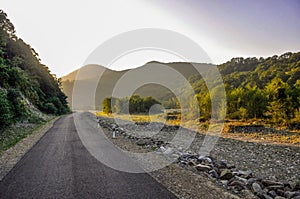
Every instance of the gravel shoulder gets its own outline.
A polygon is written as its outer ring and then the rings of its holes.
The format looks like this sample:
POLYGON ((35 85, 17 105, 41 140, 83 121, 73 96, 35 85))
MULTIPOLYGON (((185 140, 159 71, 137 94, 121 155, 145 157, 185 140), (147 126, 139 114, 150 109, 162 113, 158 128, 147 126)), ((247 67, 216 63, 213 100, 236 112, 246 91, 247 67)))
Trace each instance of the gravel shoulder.
POLYGON ((17 144, 10 148, 0 154, 0 182, 4 177, 29 150, 35 145, 48 130, 52 127, 54 123, 60 117, 57 117, 52 119, 45 124, 41 126, 26 137, 18 142, 17 144))
MULTIPOLYGON (((208 176, 201 174, 196 174, 188 170, 181 167, 176 163, 173 163, 168 166, 158 170, 148 173, 150 175, 157 181, 159 182, 179 198, 185 198, 214 199, 214 198, 218 199, 222 198, 227 199, 237 199, 241 197, 230 192, 215 184, 208 176)), ((111 129, 106 126, 102 126, 103 131, 110 140, 114 144, 124 150, 132 152, 146 153, 151 151, 152 149, 148 147, 144 147, 136 144, 134 139, 129 138, 125 136, 118 134, 116 138, 112 140, 112 134, 111 129)), ((101 118, 106 122, 113 125, 113 120, 110 118, 101 118)), ((251 194, 247 193, 244 198, 252 198, 251 194)))
MULTIPOLYGON (((227 166, 234 168, 232 171, 250 172, 252 177, 248 177, 248 180, 254 180, 247 188, 239 189, 240 184, 229 188, 228 183, 237 183, 236 181, 228 180, 220 180, 212 177, 208 173, 200 171, 189 165, 189 161, 195 161, 195 165, 200 162, 196 159, 190 159, 185 162, 181 161, 176 161, 170 165, 162 169, 150 173, 156 180, 160 182, 180 198, 263 198, 268 196, 276 191, 277 196, 287 194, 294 190, 295 194, 299 194, 298 188, 286 188, 287 184, 293 186, 300 182, 300 147, 285 145, 261 143, 218 137, 218 141, 208 156, 216 162, 226 162, 227 166), (254 182, 254 189, 257 184, 262 187, 261 193, 254 193, 252 186, 254 182), (277 183, 278 187, 272 187, 273 185, 264 185, 265 181, 268 183, 277 183)), ((173 139, 177 132, 178 127, 170 126, 166 126, 158 133, 153 135, 150 139, 145 132, 151 133, 153 126, 146 124, 133 124, 122 126, 123 133, 117 133, 117 138, 110 140, 115 144, 124 150, 143 153, 148 152, 154 149, 159 150, 160 145, 166 148, 173 147, 167 143, 173 139), (138 132, 133 132, 137 129, 141 132, 145 133, 143 138, 138 138, 134 136, 138 132), (152 140, 161 140, 166 145, 161 145, 156 141, 152 140)), ((207 135, 198 133, 195 138, 189 149, 185 151, 176 151, 180 154, 181 152, 195 155, 199 158, 199 151, 202 144, 207 135)), ((109 139, 111 137, 111 126, 115 123, 113 118, 100 117, 100 124, 109 139)), ((270 198, 276 198, 275 196, 270 198)))

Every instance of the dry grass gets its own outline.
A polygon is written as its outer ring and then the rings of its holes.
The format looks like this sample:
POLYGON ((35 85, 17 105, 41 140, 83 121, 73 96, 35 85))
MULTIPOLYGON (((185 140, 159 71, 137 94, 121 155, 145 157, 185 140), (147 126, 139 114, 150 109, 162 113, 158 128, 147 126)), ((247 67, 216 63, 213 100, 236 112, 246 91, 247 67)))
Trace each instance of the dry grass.
POLYGON ((139 122, 160 122, 164 123, 168 125, 181 125, 181 121, 179 120, 166 120, 165 118, 165 114, 162 113, 160 114, 147 115, 141 114, 106 114, 102 112, 96 112, 96 116, 99 116, 113 118, 130 121, 139 122))
MULTIPOLYGON (((253 121, 249 122, 239 121, 232 121, 225 124, 222 132, 221 137, 241 140, 246 141, 266 143, 279 144, 283 144, 300 146, 300 131, 291 131, 280 129, 265 128, 267 129, 262 132, 243 132, 239 133, 235 132, 233 133, 229 133, 229 125, 245 125, 258 124, 263 124, 264 121, 253 121), (267 130, 270 129, 270 131, 267 130)), ((146 115, 142 114, 130 114, 132 115, 124 114, 106 114, 102 112, 97 112, 96 115, 98 116, 128 120, 136 122, 162 122, 168 125, 180 125, 186 128, 192 129, 196 129, 194 125, 193 127, 190 122, 182 123, 182 121, 177 119, 177 120, 165 120, 165 114, 146 115)), ((206 130, 210 123, 197 123, 198 127, 198 131, 201 133, 205 133, 205 128, 206 130)), ((264 124, 267 128, 269 125, 264 124)))

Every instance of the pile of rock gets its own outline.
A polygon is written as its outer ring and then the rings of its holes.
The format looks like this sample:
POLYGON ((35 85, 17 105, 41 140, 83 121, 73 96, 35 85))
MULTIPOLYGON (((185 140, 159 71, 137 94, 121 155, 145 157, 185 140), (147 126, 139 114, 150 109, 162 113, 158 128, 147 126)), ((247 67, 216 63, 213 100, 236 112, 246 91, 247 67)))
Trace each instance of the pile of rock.
POLYGON ((229 125, 229 131, 227 132, 232 133, 250 133, 259 132, 263 132, 270 129, 265 128, 264 125, 260 125, 256 124, 257 125, 229 125))
POLYGON ((255 177, 251 171, 246 171, 240 170, 233 165, 229 165, 224 161, 217 161, 213 158, 209 156, 199 156, 195 154, 183 154, 178 158, 178 162, 182 167, 186 166, 191 167, 195 170, 199 172, 203 172, 211 178, 215 180, 225 188, 234 192, 239 193, 245 190, 249 190, 253 192, 258 198, 265 199, 281 199, 285 198, 292 199, 300 199, 300 181, 296 183, 283 182, 279 182, 271 180, 255 177))
MULTIPOLYGON (((138 145, 143 147, 150 148, 171 158, 181 166, 197 173, 200 172, 205 174, 213 180, 225 188, 238 194, 251 191, 257 198, 266 199, 300 199, 300 180, 296 183, 288 182, 281 182, 257 177, 250 171, 244 171, 237 168, 233 165, 229 165, 224 161, 217 160, 217 159, 210 156, 202 156, 198 154, 195 154, 190 151, 186 152, 183 149, 174 147, 166 141, 161 140, 161 137, 138 137, 129 132, 137 128, 146 128, 143 130, 150 130, 147 128, 151 128, 148 123, 138 124, 133 124, 129 125, 124 128, 118 127, 115 128, 118 134, 127 138, 134 142, 138 145)), ((99 120, 100 125, 105 128, 112 130, 113 121, 103 120, 99 120)), ((165 126, 160 130, 168 132, 176 131, 179 127, 177 126, 165 126)))

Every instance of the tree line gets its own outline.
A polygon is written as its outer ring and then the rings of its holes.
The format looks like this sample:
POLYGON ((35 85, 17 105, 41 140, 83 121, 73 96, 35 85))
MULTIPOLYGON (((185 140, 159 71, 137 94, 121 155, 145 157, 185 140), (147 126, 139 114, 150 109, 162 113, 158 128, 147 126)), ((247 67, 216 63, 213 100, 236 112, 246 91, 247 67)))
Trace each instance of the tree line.
POLYGON ((151 113, 157 113, 161 112, 161 110, 159 106, 153 106, 156 105, 160 105, 161 103, 152 97, 150 96, 143 98, 138 95, 133 95, 130 97, 120 98, 111 98, 113 97, 105 98, 102 102, 102 111, 107 114, 114 113, 122 113, 126 114, 139 113, 149 113, 149 112, 151 108, 151 113))
POLYGON ((2 128, 17 121, 24 119, 30 114, 30 106, 33 105, 44 113, 51 114, 63 114, 70 111, 66 100, 66 95, 61 90, 61 81, 55 75, 51 74, 49 68, 41 63, 38 53, 29 45, 25 43, 22 39, 17 37, 15 33, 15 28, 8 18, 4 11, 0 10, 0 128, 2 128))
MULTIPOLYGON (((218 66, 224 82, 227 98, 227 112, 226 117, 229 119, 258 119, 256 118, 266 119, 272 123, 286 125, 294 123, 300 123, 300 53, 286 53, 280 56, 275 56, 264 59, 250 58, 234 58, 230 61, 218 66)), ((203 78, 199 76, 192 76, 189 80, 197 92, 195 97, 198 99, 201 117, 205 119, 209 119, 211 115, 211 95, 205 85, 203 78)))

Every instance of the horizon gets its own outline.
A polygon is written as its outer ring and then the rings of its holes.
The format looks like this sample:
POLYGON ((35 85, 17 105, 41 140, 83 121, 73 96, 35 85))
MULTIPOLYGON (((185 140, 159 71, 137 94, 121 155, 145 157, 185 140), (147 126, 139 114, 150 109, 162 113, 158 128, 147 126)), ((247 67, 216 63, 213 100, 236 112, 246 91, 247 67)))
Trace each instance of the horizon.
MULTIPOLYGON (((210 63, 192 62, 180 61, 176 62, 165 62, 154 60, 148 61, 143 64, 139 65, 135 65, 132 67, 128 67, 124 69, 124 68, 119 69, 119 70, 115 68, 109 68, 100 64, 89 64, 85 65, 85 66, 90 65, 97 65, 105 68, 108 69, 115 71, 123 71, 131 69, 135 69, 143 66, 151 62, 158 62, 164 64, 181 63, 189 63, 200 64, 204 64, 217 65, 215 66, 221 65, 225 63, 230 61, 231 59, 236 58, 240 58, 238 57, 233 57, 228 60, 224 62, 218 64, 210 63)), ((300 51, 289 51, 281 54, 275 54, 263 57, 264 56, 258 57, 253 56, 251 57, 241 57, 244 59, 253 58, 257 58, 257 59, 261 58, 266 59, 275 56, 280 56, 284 54, 289 52, 294 53, 300 53, 300 51)), ((79 70, 80 68, 84 67, 83 65, 82 67, 76 68, 70 72, 64 75, 59 77, 60 78, 66 77, 67 76, 74 72, 79 70)))
MULTIPOLYGON (((300 52, 300 39, 298 35, 300 31, 299 18, 300 2, 295 0, 283 1, 261 1, 239 2, 232 0, 226 2, 218 1, 200 1, 192 0, 188 2, 165 0, 167 1, 155 0, 150 2, 133 0, 129 2, 124 2, 117 0, 110 2, 100 3, 92 0, 75 2, 62 2, 54 1, 41 3, 35 0, 21 1, 11 0, 2 3, 2 9, 7 13, 8 17, 15 26, 17 36, 22 39, 38 52, 43 63, 48 66, 53 73, 60 77, 64 76, 81 67, 88 56, 94 49, 113 36, 129 31, 144 28, 161 28, 171 30, 185 35, 201 46, 211 59, 213 64, 221 64, 235 57, 265 57, 282 54, 286 52, 300 52)), ((122 70, 140 66, 152 60, 163 62, 177 62, 183 60, 168 53, 154 52, 145 52, 130 55, 114 64, 113 69, 122 70)), ((201 60, 190 60, 194 62, 201 63, 201 60)))

